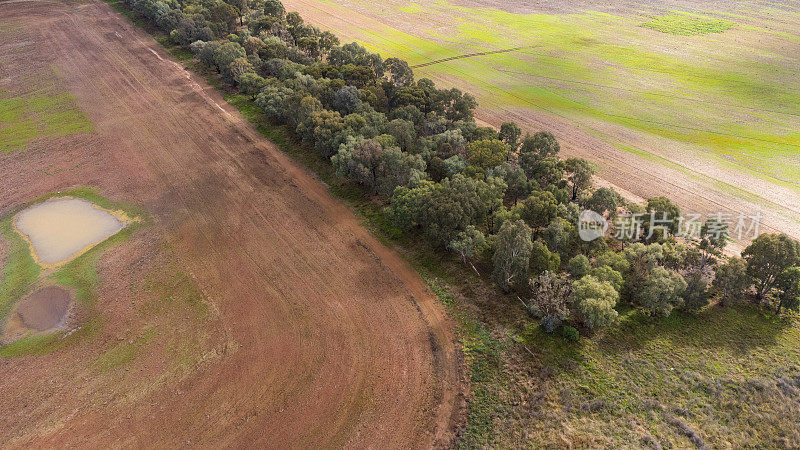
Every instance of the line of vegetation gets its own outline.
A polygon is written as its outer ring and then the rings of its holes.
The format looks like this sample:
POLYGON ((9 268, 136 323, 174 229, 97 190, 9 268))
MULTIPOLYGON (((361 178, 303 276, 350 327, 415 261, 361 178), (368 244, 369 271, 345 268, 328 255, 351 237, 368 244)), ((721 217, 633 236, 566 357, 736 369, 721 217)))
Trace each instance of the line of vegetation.
MULTIPOLYGON (((651 198, 643 206, 626 202, 611 188, 593 189, 593 164, 578 158, 560 160, 558 141, 546 131, 524 136, 516 123, 504 123, 500 130, 476 125, 473 115, 474 98, 456 89, 440 90, 428 79, 415 80, 407 63, 394 57, 384 60, 355 43, 340 45, 336 36, 305 24, 298 13, 287 13, 278 0, 253 3, 186 3, 182 6, 151 0, 129 0, 130 8, 168 35, 172 45, 190 49, 201 65, 216 72, 234 93, 227 97, 267 135, 314 168, 348 181, 338 186, 360 185, 361 189, 338 193, 362 206, 362 212, 388 235, 404 244, 421 236, 427 244, 420 254, 451 255, 472 272, 490 274, 507 298, 516 297, 544 335, 559 335, 568 343, 595 337, 600 329, 637 317, 690 317, 709 313, 711 300, 723 310, 744 302, 773 307, 777 315, 800 306, 800 243, 783 234, 760 235, 739 258, 724 258, 722 252, 729 241, 729 224, 718 217, 704 222, 696 240, 679 239, 682 211, 666 197, 651 198), (583 241, 578 225, 582 209, 605 220, 640 215, 659 219, 660 225, 646 221, 626 235, 583 241), (292 148, 313 148, 315 157, 292 148)), ((491 443, 493 413, 498 400, 481 376, 474 376, 470 420, 463 442, 491 443)), ((516 342, 553 342, 533 337, 528 326, 516 342)), ((473 375, 487 359, 482 349, 480 362, 472 364, 473 375)), ((471 339, 482 334, 480 325, 469 334, 471 339)))

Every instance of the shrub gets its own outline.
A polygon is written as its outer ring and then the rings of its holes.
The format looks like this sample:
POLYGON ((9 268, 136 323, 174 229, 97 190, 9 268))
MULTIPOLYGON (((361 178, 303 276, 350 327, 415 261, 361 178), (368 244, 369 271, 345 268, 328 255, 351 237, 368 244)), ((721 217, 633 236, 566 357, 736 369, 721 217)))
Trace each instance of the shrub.
POLYGON ((578 280, 582 278, 588 274, 591 267, 588 258, 584 255, 578 255, 569 260, 567 267, 567 271, 574 279, 578 280))
POLYGON ((572 342, 579 342, 580 335, 577 329, 571 326, 564 326, 562 329, 562 335, 567 341, 572 342))

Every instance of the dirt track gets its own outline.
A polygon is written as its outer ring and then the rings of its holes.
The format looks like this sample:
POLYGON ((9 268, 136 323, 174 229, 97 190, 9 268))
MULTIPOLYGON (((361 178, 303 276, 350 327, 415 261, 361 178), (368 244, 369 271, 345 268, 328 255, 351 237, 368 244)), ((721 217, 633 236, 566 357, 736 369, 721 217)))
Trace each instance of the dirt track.
POLYGON ((105 197, 142 206, 154 216, 154 223, 101 258, 98 309, 102 325, 97 333, 51 355, 0 360, 0 442, 12 446, 175 446, 183 444, 286 447, 330 446, 421 447, 447 443, 462 402, 453 329, 417 274, 402 259, 372 238, 347 208, 330 197, 325 187, 259 136, 219 96, 162 53, 156 43, 100 2, 69 6, 50 2, 0 3, 0 21, 21 25, 17 31, 0 33, 0 57, 12 67, 0 80, 12 92, 30 79, 24 75, 55 66, 59 80, 93 121, 94 131, 37 143, 25 151, 0 156, 0 213, 38 195, 84 185, 97 187, 105 197), (144 307, 148 296, 141 286, 177 266, 205 296, 210 314, 200 319, 177 307, 156 315, 144 307), (129 363, 107 370, 98 368, 99 358, 115 346, 144 342, 129 363), (147 328, 158 331, 150 341, 139 337, 147 328))

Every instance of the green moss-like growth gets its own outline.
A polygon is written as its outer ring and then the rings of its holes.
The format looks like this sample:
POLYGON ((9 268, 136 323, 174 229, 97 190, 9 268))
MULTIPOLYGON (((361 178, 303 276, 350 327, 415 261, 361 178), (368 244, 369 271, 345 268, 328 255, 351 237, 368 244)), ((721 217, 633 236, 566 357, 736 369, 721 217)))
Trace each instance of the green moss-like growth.
POLYGON ((28 245, 14 230, 11 221, 10 216, 0 222, 0 236, 9 243, 10 247, 0 281, 0 323, 4 320, 16 301, 25 294, 30 285, 38 279, 40 273, 40 269, 31 256, 28 245))
POLYGON ((669 34, 685 36, 701 35, 715 33, 721 33, 733 27, 734 23, 726 20, 712 19, 685 14, 669 14, 657 17, 650 21, 643 23, 641 26, 669 34))
POLYGON ((92 127, 87 115, 77 107, 74 96, 66 92, 52 95, 38 94, 0 99, 0 152, 10 152, 23 149, 34 139, 58 137, 81 132, 91 131, 92 127))

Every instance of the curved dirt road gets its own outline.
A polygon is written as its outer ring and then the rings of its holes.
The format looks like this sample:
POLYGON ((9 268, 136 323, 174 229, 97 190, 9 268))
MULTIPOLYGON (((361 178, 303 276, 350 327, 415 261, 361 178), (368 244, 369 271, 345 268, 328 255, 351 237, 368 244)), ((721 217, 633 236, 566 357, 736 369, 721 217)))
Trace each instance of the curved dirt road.
POLYGON ((93 123, 94 131, 34 143, 23 151, 0 155, 0 214, 36 196, 76 186, 95 186, 105 197, 142 206, 153 215, 154 223, 103 256, 99 264, 98 332, 50 355, 0 359, 0 443, 10 446, 149 446, 204 445, 288 447, 332 446, 419 447, 448 445, 462 404, 458 358, 452 327, 418 275, 401 258, 371 237, 347 208, 330 197, 324 186, 258 135, 220 97, 160 51, 157 44, 102 3, 0 2, 0 20, 17 26, 0 34, 0 57, 7 63, 0 88, 14 94, 40 82, 38 73, 55 73, 56 83, 71 93, 93 123), (179 294, 165 296, 164 307, 150 308, 155 281, 177 267, 204 296, 209 313, 199 318, 169 303, 179 294), (133 349, 120 359, 114 349, 133 349))

